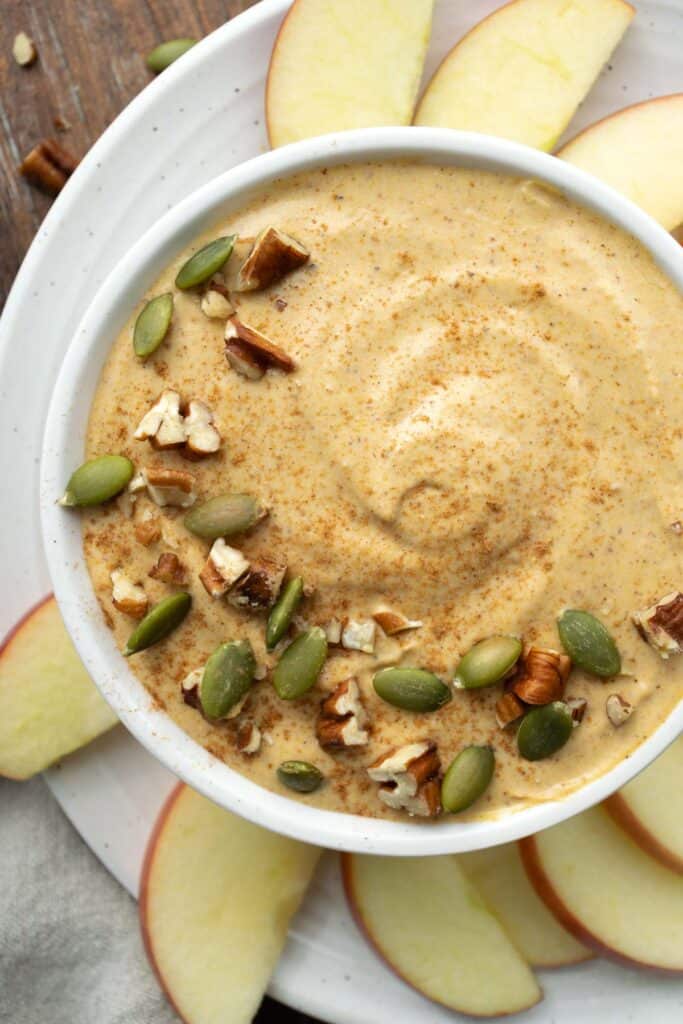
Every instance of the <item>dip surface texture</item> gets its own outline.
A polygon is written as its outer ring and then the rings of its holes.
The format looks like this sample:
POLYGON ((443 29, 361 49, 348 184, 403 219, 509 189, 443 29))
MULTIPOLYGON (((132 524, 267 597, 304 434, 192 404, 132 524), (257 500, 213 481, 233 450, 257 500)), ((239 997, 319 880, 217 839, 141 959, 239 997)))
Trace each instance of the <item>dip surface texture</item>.
POLYGON ((332 810, 391 817, 364 768, 391 747, 426 738, 436 741, 444 768, 465 744, 491 744, 497 757, 493 784, 465 817, 478 817, 556 797, 605 772, 647 737, 683 695, 683 667, 676 656, 664 661, 638 636, 629 614, 680 587, 683 537, 672 527, 683 511, 680 326, 683 300, 643 247, 619 229, 536 183, 466 169, 391 164, 342 166, 300 175, 275 184, 182 253, 146 296, 172 291, 177 270, 194 250, 221 234, 242 236, 225 270, 230 285, 256 233, 273 224, 310 249, 310 263, 265 291, 230 295, 240 317, 282 347, 297 363, 293 374, 271 371, 255 382, 232 371, 224 355, 224 321, 205 318, 197 294, 175 292, 175 314, 167 339, 145 364, 135 358, 130 337, 138 306, 112 349, 93 405, 86 454, 122 453, 141 467, 177 467, 194 473, 199 502, 228 491, 252 494, 270 508, 270 516, 244 536, 227 540, 250 558, 264 556, 284 563, 316 590, 299 608, 294 626, 368 617, 384 608, 423 622, 423 627, 388 638, 379 632, 374 656, 332 648, 318 684, 301 701, 280 701, 267 678, 253 686, 248 715, 266 735, 259 753, 249 758, 236 750, 234 724, 210 724, 181 699, 180 684, 224 640, 249 638, 260 665, 273 667, 281 650, 265 654, 265 614, 242 611, 208 596, 198 578, 210 546, 184 529, 182 509, 159 508, 140 496, 131 519, 114 503, 84 514, 85 550, 99 600, 122 648, 135 623, 112 607, 110 571, 118 569, 144 586, 152 604, 174 588, 147 576, 162 551, 175 552, 186 569, 195 605, 182 626, 160 645, 130 658, 131 667, 169 715, 218 758, 269 788, 332 810), (513 731, 498 728, 493 709, 503 687, 455 693, 450 703, 429 715, 402 711, 379 700, 371 685, 378 666, 417 665, 450 680, 459 659, 477 640, 502 632, 560 650, 555 621, 564 608, 586 609, 606 623, 622 654, 622 676, 606 681, 573 669, 565 696, 589 702, 584 720, 558 754, 535 764, 520 759, 513 731), (223 438, 222 451, 196 463, 132 438, 139 421, 165 387, 210 405, 223 438), (324 753, 314 735, 319 702, 339 681, 356 676, 373 731, 368 746, 338 754, 324 753), (287 758, 315 762, 328 781, 312 795, 290 794, 277 780, 276 767, 287 758), (636 707, 628 722, 616 729, 605 716, 605 698, 616 691, 636 707), (133 532, 148 508, 161 526, 160 540, 145 548, 133 532))

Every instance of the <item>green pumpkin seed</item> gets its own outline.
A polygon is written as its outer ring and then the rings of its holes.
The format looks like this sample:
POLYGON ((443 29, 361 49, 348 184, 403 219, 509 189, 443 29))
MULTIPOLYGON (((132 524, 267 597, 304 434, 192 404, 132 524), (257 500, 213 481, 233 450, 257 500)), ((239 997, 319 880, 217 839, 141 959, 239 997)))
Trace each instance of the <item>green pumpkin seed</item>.
POLYGON ((119 494, 129 483, 134 473, 133 463, 127 458, 117 455, 106 455, 89 460, 78 468, 70 478, 65 491, 58 503, 66 507, 87 507, 102 504, 119 494))
POLYGON ((142 359, 145 359, 156 351, 163 341, 169 329, 173 313, 174 302, 172 293, 165 293, 150 300, 140 313, 136 320, 133 335, 133 345, 135 354, 142 359))
POLYGON ((265 515, 265 511, 253 497, 245 494, 227 494, 219 495, 192 509, 184 518, 184 525, 192 533, 206 539, 215 539, 234 535, 246 531, 265 515))
POLYGON ((567 741, 573 732, 573 720, 571 710, 565 702, 556 701, 533 709, 526 714, 519 727, 517 734, 518 748, 520 755, 531 762, 549 757, 561 748, 567 741))
POLYGON ((441 800, 443 809, 451 813, 458 813, 470 807, 486 790, 493 776, 495 760, 493 751, 489 747, 472 745, 463 749, 452 762, 443 779, 441 790, 441 800))
POLYGON ((155 605, 140 622, 129 638, 123 652, 126 657, 146 649, 164 639, 180 625, 188 613, 192 603, 191 594, 184 592, 179 592, 164 599, 155 605))
POLYGON ((522 643, 518 638, 506 635, 495 635, 476 644, 463 656, 457 667, 453 686, 462 689, 476 689, 492 685, 503 679, 514 666, 522 652, 522 643))
POLYGON ((207 660, 199 686, 199 697, 202 710, 206 717, 213 720, 224 718, 245 695, 253 683, 256 669, 256 662, 250 641, 232 641, 221 644, 207 660))
POLYGON ((282 763, 277 770, 277 774, 281 783, 291 789, 301 793, 311 793, 319 787, 323 780, 323 775, 317 767, 305 761, 290 760, 282 763))
POLYGON ((408 667, 389 667, 379 671, 374 675, 373 683, 376 693, 386 702, 401 709, 418 712, 428 712, 437 710, 451 699, 451 689, 434 674, 425 670, 408 667))
POLYGON ((607 678, 618 674, 621 670, 621 660, 619 652, 613 639, 602 623, 590 613, 578 610, 566 610, 557 621, 558 630, 562 644, 576 666, 592 674, 607 678))
POLYGON ((280 596, 269 614, 266 630, 266 647, 270 652, 284 636, 303 597, 304 582, 302 577, 297 577, 288 581, 284 587, 280 596))
POLYGON ((218 238, 197 251, 183 266, 176 276, 175 283, 179 289, 184 290, 194 287, 204 282, 218 272, 228 259, 232 252, 236 236, 231 235, 218 238))
POLYGON ((193 38, 185 37, 167 41, 160 44, 150 52, 146 58, 147 67, 152 71, 157 74, 164 70, 196 44, 197 40, 193 38))
POLYGON ((298 699, 313 687, 321 671, 327 656, 327 638, 321 627, 314 627, 300 635, 287 647, 275 668, 273 675, 273 683, 278 696, 286 700, 298 699))

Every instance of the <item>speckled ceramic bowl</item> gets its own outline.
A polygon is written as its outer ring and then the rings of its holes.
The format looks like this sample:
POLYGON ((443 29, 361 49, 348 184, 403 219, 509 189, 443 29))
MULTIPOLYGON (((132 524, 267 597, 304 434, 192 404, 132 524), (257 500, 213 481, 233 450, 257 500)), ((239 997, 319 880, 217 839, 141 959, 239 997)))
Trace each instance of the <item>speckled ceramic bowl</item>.
POLYGON ((637 207, 589 175, 553 157, 501 139, 437 129, 384 128, 324 136, 264 154, 223 174, 180 203, 149 230, 112 272, 94 298, 73 339, 56 384, 45 429, 41 471, 41 513, 46 552, 55 591, 64 619, 84 662, 101 691, 131 733, 169 769, 217 803, 264 826, 314 844, 339 849, 395 855, 425 855, 484 848, 524 836, 557 823, 607 797, 641 771, 683 731, 683 702, 674 710, 646 742, 612 770, 563 798, 470 824, 446 817, 436 824, 365 818, 317 809, 265 790, 210 755, 159 710, 120 654, 100 612, 83 557, 79 517, 54 504, 73 468, 83 460, 87 420, 97 382, 111 345, 135 305, 173 257, 222 216, 244 205, 250 195, 273 179, 320 166, 352 161, 405 159, 478 168, 543 180, 630 232, 646 246, 669 277, 683 292, 683 250, 667 233, 637 207))

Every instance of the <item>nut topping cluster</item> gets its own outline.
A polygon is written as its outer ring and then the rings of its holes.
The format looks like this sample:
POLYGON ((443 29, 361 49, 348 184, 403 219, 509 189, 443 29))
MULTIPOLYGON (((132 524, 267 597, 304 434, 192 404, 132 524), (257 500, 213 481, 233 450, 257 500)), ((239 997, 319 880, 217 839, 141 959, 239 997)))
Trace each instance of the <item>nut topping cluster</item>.
POLYGON ((368 719, 361 699, 357 679, 349 678, 339 683, 335 690, 322 701, 316 727, 316 734, 321 747, 331 750, 363 746, 368 743, 369 737, 367 726, 368 719))
POLYGON ((111 572, 110 577, 112 584, 112 602, 119 611, 133 618, 139 619, 145 615, 148 605, 148 599, 143 587, 130 581, 122 570, 117 569, 111 572))
POLYGON ((632 620, 643 637, 657 652, 662 658, 666 659, 673 654, 683 653, 683 593, 677 591, 668 594, 661 598, 652 606, 644 610, 633 612, 632 620))
POLYGON ((270 340, 258 330, 242 321, 236 314, 227 320, 225 331, 225 345, 226 357, 234 370, 251 379, 258 379, 270 368, 292 373, 295 368, 294 361, 280 346, 270 340))
POLYGON ((236 290, 241 292, 264 289, 279 281, 286 275, 307 263, 310 257, 308 250, 295 239, 275 227, 269 226, 258 235, 250 252, 239 271, 236 290))
POLYGON ((215 425, 212 411, 205 403, 197 399, 192 400, 184 408, 179 392, 169 389, 164 391, 156 402, 148 411, 140 422, 134 434, 135 440, 148 440, 154 449, 162 451, 178 449, 186 458, 196 459, 205 457, 218 451, 221 445, 221 436, 215 425))
POLYGON ((148 467, 139 471, 129 484, 129 492, 134 496, 141 492, 146 491, 151 500, 160 507, 171 506, 186 508, 194 504, 196 499, 195 484, 195 477, 187 471, 160 467, 148 467))
POLYGON ((234 585, 228 597, 228 601, 236 607, 257 610, 270 609, 275 602, 281 589, 287 569, 285 565, 264 558, 252 563, 246 572, 234 585))
POLYGON ((571 659, 566 655, 552 649, 531 646, 524 655, 521 675, 512 683, 511 690, 524 704, 541 705, 562 699, 566 683, 571 670, 571 659))
POLYGON ((183 586, 187 583, 187 575, 186 570, 175 553, 171 552, 164 552, 160 554, 158 559, 154 566, 150 569, 148 575, 152 578, 170 584, 183 586))
POLYGON ((391 750, 383 755, 366 770, 371 780, 380 784, 379 799, 392 809, 405 811, 409 814, 424 817, 436 817, 441 811, 440 789, 441 775, 441 765, 436 746, 430 739, 391 750))
POLYGON ((240 551, 229 546, 223 539, 219 538, 213 544, 210 550, 208 559, 200 574, 200 579, 208 594, 215 599, 224 596, 233 585, 248 571, 250 566, 249 562, 240 551))

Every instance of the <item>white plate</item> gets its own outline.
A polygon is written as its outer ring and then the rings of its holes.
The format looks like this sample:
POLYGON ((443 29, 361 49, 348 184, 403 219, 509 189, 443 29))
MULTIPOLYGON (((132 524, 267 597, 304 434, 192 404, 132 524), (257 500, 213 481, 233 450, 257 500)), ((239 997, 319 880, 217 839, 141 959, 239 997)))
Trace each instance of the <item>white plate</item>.
MULTIPOLYGON (((3 599, 0 609, 0 635, 49 588, 38 529, 37 466, 44 415, 53 381, 73 330, 95 289, 124 252, 161 213, 211 177, 266 147, 262 108, 263 81, 271 44, 288 0, 266 0, 214 34, 146 89, 124 112, 89 153, 45 220, 18 276, 0 324, 0 473, 4 502, 2 539, 3 599)), ((334 859, 326 861, 292 929, 288 945, 270 987, 272 996, 334 1024, 388 1024, 396 1019, 417 1024, 437 1024, 458 1018, 418 997, 382 967, 358 935, 343 903, 334 859)), ((134 894, 144 846, 157 810, 174 780, 120 728, 46 775, 49 785, 77 829, 114 875, 134 894)), ((619 1021, 667 1024, 683 1018, 683 983, 597 963, 543 975, 546 1002, 516 1020, 529 1024, 619 1021)), ((605 72, 572 125, 574 130, 619 107, 654 95, 683 90, 683 0, 638 3, 638 15, 610 70, 605 72)), ((500 0, 440 0, 427 72, 465 30, 500 4, 500 0)))

